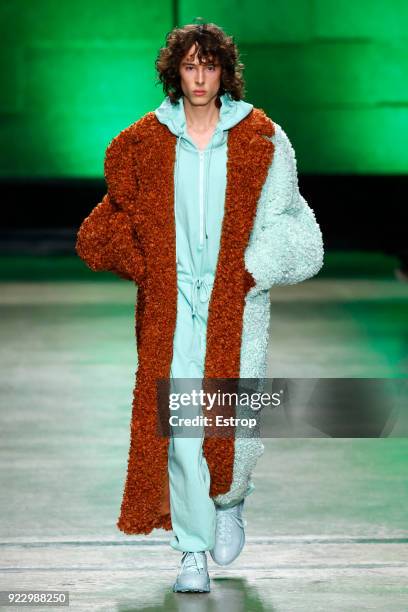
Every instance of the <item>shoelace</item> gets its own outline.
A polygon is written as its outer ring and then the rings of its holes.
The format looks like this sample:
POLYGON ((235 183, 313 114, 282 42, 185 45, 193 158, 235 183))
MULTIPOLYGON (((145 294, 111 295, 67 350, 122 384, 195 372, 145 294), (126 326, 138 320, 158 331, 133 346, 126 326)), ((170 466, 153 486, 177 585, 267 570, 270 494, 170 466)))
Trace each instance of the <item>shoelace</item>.
POLYGON ((240 528, 244 528, 248 522, 240 516, 233 512, 222 511, 219 515, 217 519, 217 536, 221 542, 225 543, 229 542, 231 538, 232 526, 234 521, 240 528))
POLYGON ((186 568, 193 568, 199 572, 200 574, 200 570, 204 570, 204 563, 202 554, 195 552, 191 552, 185 551, 182 556, 180 567, 183 571, 186 568))

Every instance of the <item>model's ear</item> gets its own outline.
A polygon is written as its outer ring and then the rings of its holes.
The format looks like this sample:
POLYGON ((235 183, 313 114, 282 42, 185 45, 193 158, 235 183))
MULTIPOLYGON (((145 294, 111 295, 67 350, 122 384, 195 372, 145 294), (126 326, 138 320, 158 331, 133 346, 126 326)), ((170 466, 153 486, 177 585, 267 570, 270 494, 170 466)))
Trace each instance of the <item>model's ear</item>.
POLYGON ((137 167, 135 156, 135 140, 132 125, 122 131, 111 141, 106 150, 104 165, 104 173, 109 195, 119 208, 131 215, 136 212, 136 204, 138 188, 137 167))

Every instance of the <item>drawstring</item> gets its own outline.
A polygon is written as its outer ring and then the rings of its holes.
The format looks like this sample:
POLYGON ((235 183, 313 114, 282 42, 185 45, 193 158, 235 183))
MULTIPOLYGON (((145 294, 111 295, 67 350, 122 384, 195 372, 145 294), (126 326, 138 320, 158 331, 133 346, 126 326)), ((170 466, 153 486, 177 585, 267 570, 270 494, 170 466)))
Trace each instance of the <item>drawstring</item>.
POLYGON ((202 304, 209 300, 210 293, 210 287, 204 278, 195 277, 193 282, 192 293, 192 316, 195 316, 197 312, 197 307, 198 299, 202 304), (204 288, 204 300, 203 295, 202 291, 204 288))
POLYGON ((193 322, 193 331, 191 345, 191 350, 194 354, 195 344, 198 338, 199 351, 201 351, 203 347, 203 337, 200 330, 200 326, 195 324, 198 322, 197 316, 198 312, 198 302, 204 303, 208 302, 210 295, 213 281, 207 281, 203 278, 197 277, 195 276, 192 281, 191 302, 191 311, 193 322))
POLYGON ((205 230, 205 238, 208 239, 208 224, 207 220, 208 216, 208 210, 209 188, 209 179, 210 171, 211 157, 213 146, 213 138, 212 136, 211 143, 209 154, 209 158, 207 168, 206 184, 205 195, 205 230))
MULTIPOLYGON (((175 223, 177 223, 177 195, 178 177, 179 155, 179 151, 181 139, 180 133, 177 137, 176 156, 175 180, 174 195, 175 218, 175 223)), ((178 263, 178 257, 176 257, 176 263, 178 263)))

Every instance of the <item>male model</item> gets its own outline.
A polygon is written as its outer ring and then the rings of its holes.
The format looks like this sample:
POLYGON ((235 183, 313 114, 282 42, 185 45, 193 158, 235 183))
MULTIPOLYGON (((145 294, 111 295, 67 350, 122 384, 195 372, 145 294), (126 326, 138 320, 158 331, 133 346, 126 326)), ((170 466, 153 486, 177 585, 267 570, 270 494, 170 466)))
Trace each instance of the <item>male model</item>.
POLYGON ((245 498, 255 489, 250 476, 264 447, 259 438, 217 438, 204 435, 191 437, 157 435, 157 380, 216 378, 261 378, 265 375, 270 306, 269 289, 275 285, 293 284, 314 276, 323 266, 323 240, 313 212, 299 192, 294 151, 284 130, 253 105, 243 100, 244 84, 236 44, 215 24, 191 24, 170 31, 155 65, 166 96, 160 106, 119 133, 108 146, 105 159, 107 194, 80 226, 76 247, 79 255, 94 270, 109 270, 138 284, 136 316, 138 364, 132 414, 128 469, 118 526, 125 534, 149 533, 155 528, 174 529, 171 546, 183 554, 173 590, 206 592, 210 590, 206 551, 221 565, 229 564, 241 553, 245 539, 242 511, 245 498))

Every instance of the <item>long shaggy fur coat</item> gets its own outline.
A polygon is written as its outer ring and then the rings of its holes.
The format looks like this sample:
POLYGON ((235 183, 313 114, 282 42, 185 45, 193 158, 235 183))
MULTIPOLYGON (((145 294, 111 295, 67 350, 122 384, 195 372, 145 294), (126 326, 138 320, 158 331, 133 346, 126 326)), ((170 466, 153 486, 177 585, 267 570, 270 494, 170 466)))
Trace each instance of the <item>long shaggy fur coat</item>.
MULTIPOLYGON (((176 245, 174 209, 174 174, 176 138, 156 117, 152 111, 119 133, 107 147, 104 168, 108 192, 82 223, 78 231, 76 251, 91 269, 110 271, 138 285, 135 317, 138 359, 130 425, 130 443, 127 474, 117 527, 127 534, 148 534, 155 528, 171 529, 171 515, 162 511, 163 496, 168 495, 168 438, 157 434, 157 407, 156 380, 169 378, 177 309, 176 245)), ((204 377, 212 378, 258 378, 265 375, 270 309, 269 290, 272 286, 298 283, 317 274, 323 264, 323 244, 321 231, 312 210, 299 192, 294 150, 284 130, 269 118, 262 109, 253 108, 249 115, 229 130, 225 206, 216 274, 209 305, 204 377)), ((242 495, 257 458, 264 450, 260 439, 205 436, 203 450, 212 476, 210 494, 218 504, 229 503, 242 495)))

